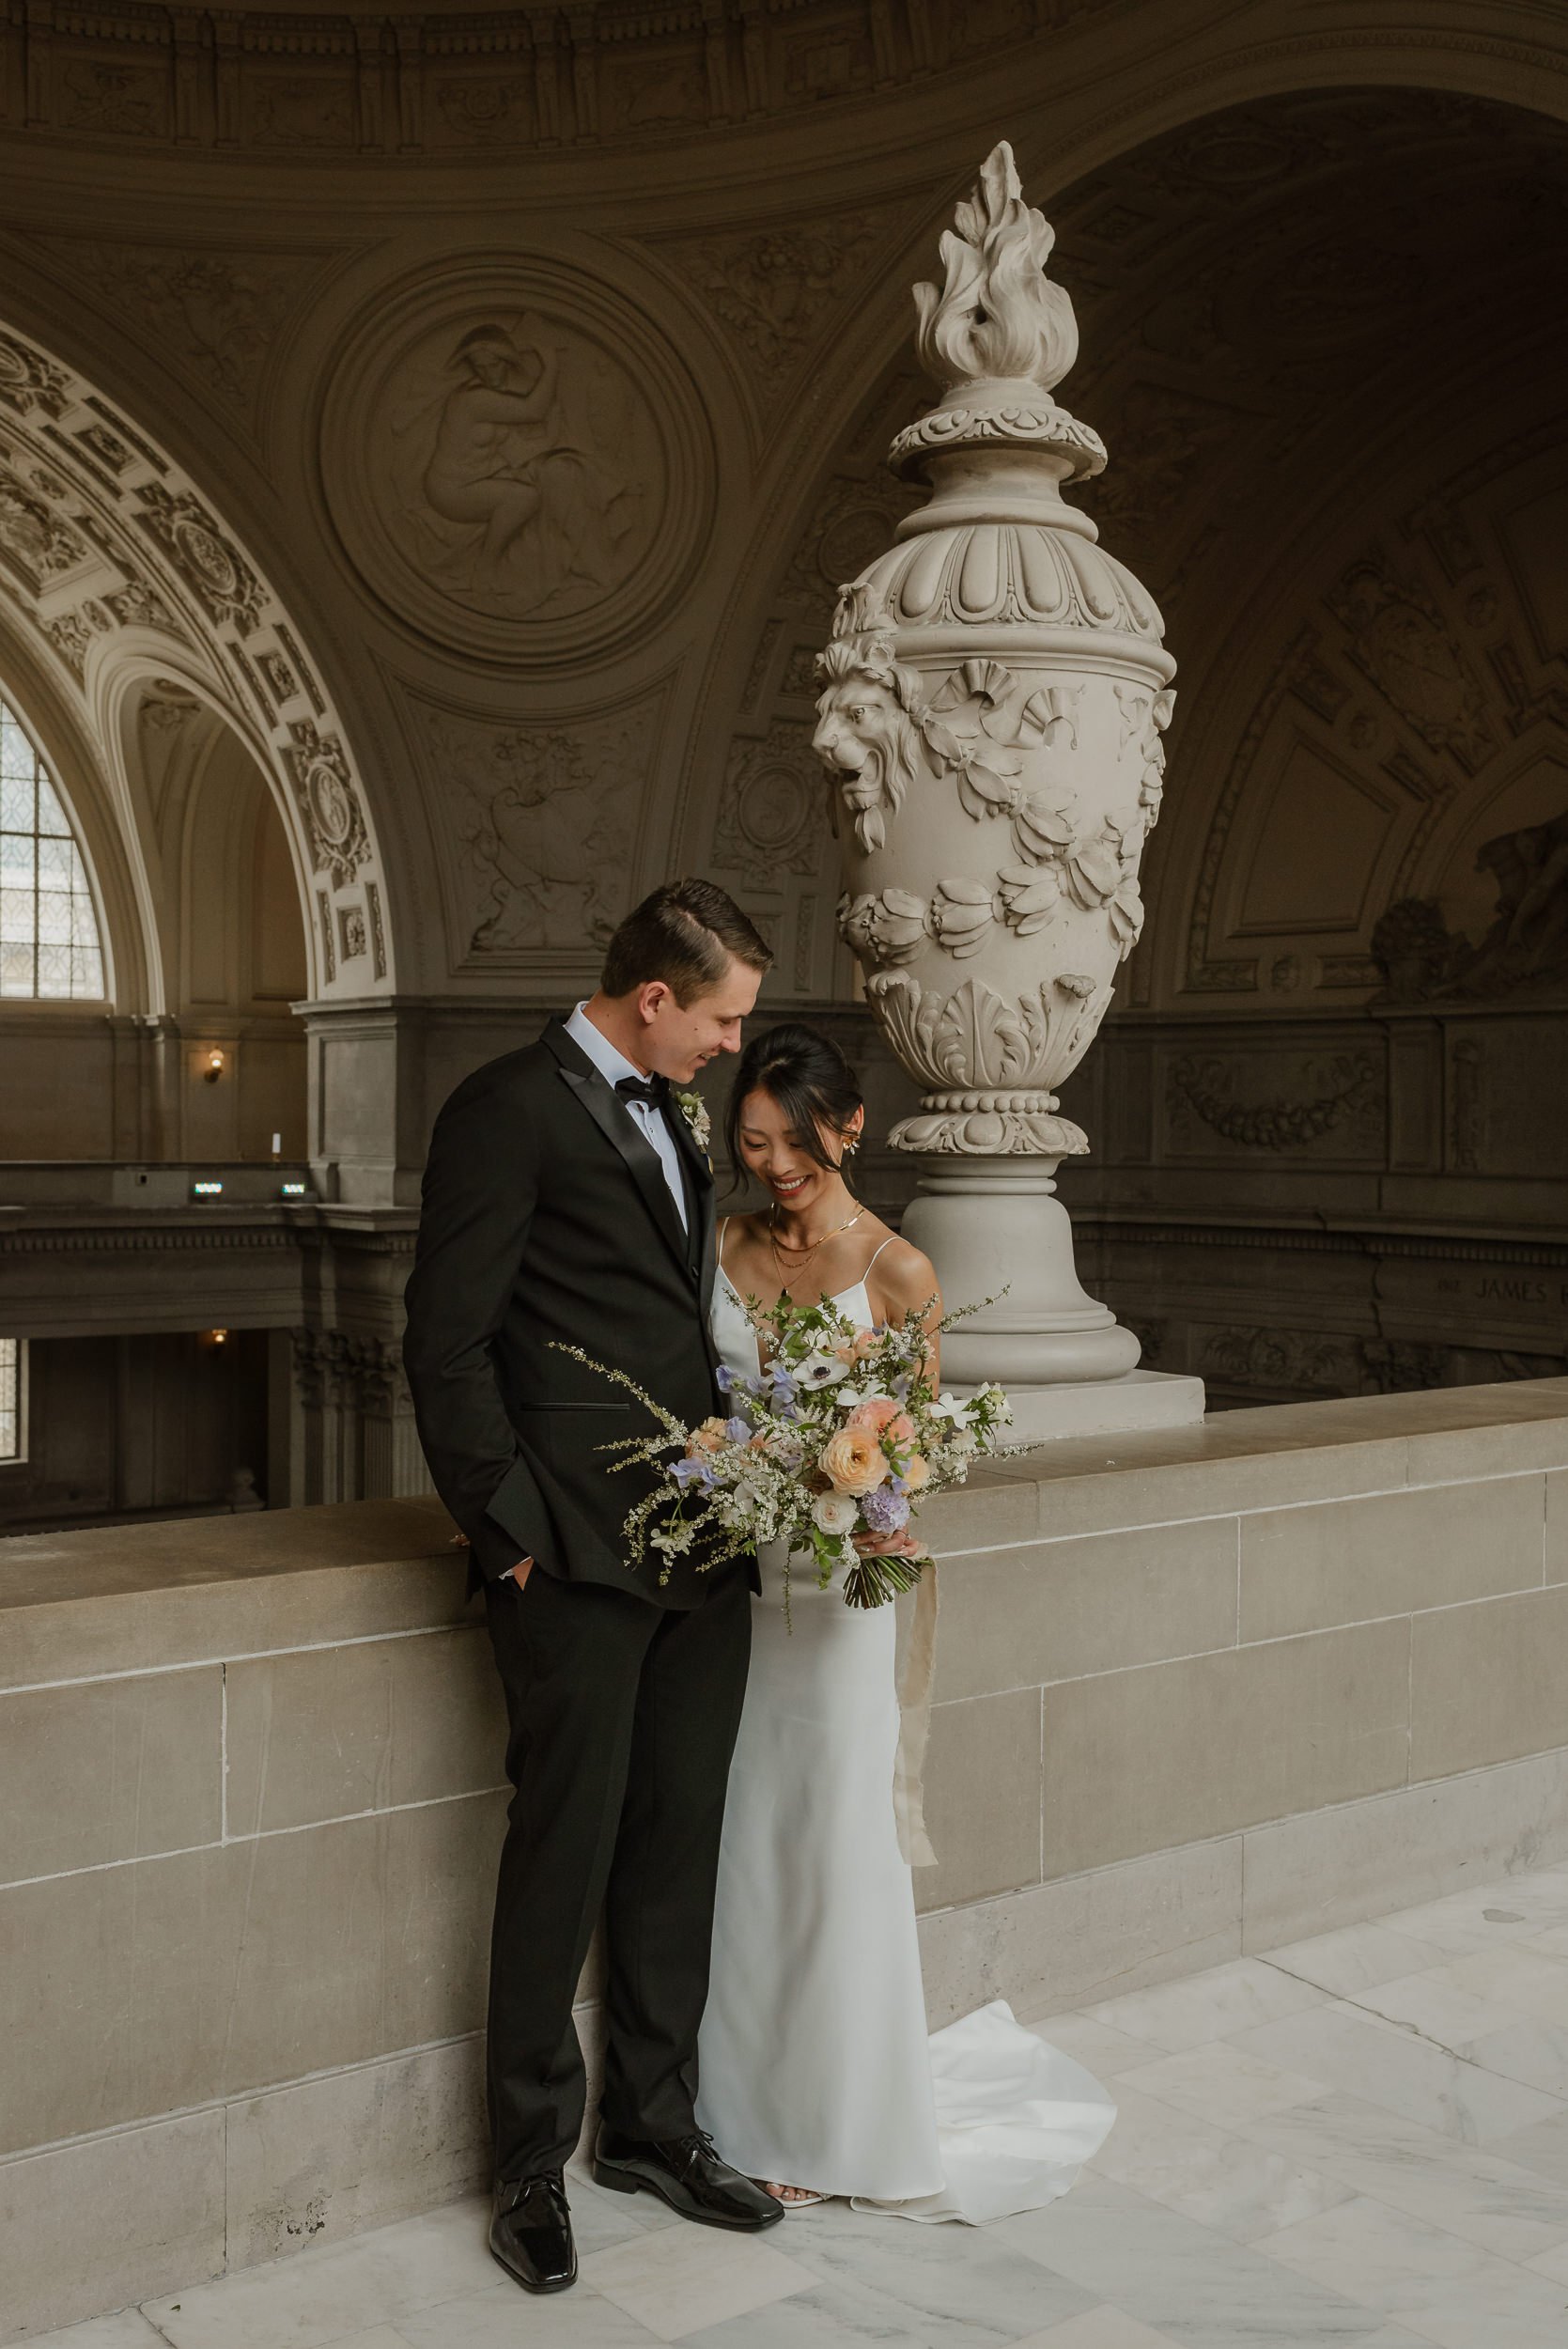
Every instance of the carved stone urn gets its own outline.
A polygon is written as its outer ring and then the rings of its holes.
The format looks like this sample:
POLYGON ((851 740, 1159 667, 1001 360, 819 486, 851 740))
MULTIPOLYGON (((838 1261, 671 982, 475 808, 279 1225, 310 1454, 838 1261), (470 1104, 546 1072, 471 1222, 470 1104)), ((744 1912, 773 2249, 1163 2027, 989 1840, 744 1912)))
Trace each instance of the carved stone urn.
MULTIPOLYGON (((1000 144, 941 241, 945 286, 917 285, 918 352, 943 397, 893 443, 893 468, 930 485, 930 501, 899 523, 893 546, 841 591, 831 641, 816 663, 823 683, 814 746, 830 770, 846 874, 839 926, 864 970, 867 997, 898 1060, 924 1089, 921 1108, 890 1139, 923 1160, 919 1192, 903 1227, 933 1258, 952 1304, 1008 1291, 944 1340, 944 1376, 960 1388, 995 1377, 1017 1391, 1123 1377, 1137 1364, 1140 1343, 1078 1283, 1068 1220, 1051 1179, 1062 1159, 1089 1149, 1083 1131, 1058 1114, 1057 1087, 1088 1051, 1144 919, 1138 879, 1143 841, 1158 814, 1173 661, 1161 645, 1161 615, 1136 579, 1098 544, 1094 522, 1063 500, 1062 485, 1103 469, 1104 444, 1051 397, 1079 348, 1071 300, 1045 272, 1054 231, 1023 199, 1011 148, 1000 144)), ((1041 1412, 1023 1409, 1018 1426, 1027 1439, 1041 1412)))

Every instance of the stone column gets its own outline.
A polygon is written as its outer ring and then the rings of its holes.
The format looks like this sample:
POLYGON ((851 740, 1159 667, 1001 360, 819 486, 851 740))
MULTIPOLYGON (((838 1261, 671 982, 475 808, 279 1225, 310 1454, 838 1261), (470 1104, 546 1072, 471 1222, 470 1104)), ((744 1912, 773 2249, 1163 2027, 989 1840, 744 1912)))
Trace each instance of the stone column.
POLYGON ((275 1481, 287 1499, 273 1499, 273 1507, 426 1494, 433 1490, 420 1446, 398 1345, 394 1341, 334 1330, 296 1330, 289 1333, 291 1359, 287 1398, 279 1397, 287 1419, 273 1438, 287 1442, 287 1463, 274 1462, 275 1481))
POLYGON ((1089 1050, 1144 917, 1137 881, 1143 843, 1158 814, 1173 664, 1152 598, 1098 542, 1094 522, 1062 499, 1062 485, 1103 469, 1105 446, 1051 397, 1078 352, 1071 300, 1045 272, 1054 232, 1023 200, 1010 147, 1001 144, 941 242, 945 286, 917 286, 918 353, 943 397, 893 443, 891 465, 931 487, 930 502, 899 523, 894 545, 842 591, 822 677, 815 746, 831 772, 846 876, 840 927, 865 972, 867 996, 897 1058, 925 1090, 920 1113, 895 1128, 891 1142, 922 1159, 919 1192, 903 1228, 932 1255, 951 1304, 1008 1291, 944 1341, 944 1372, 960 1389, 997 1377, 1013 1391, 1020 1438, 1201 1416, 1202 1386, 1136 1371, 1140 1342, 1080 1288, 1053 1175, 1062 1159, 1090 1147, 1052 1092, 1089 1050))

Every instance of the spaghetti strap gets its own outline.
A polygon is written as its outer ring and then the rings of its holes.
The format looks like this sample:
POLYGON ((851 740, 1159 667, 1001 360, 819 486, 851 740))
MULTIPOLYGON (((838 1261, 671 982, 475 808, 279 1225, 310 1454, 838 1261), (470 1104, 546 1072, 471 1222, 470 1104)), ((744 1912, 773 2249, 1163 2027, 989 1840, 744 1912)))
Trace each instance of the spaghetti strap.
POLYGON ((716 1243, 716 1264, 720 1269, 723 1269, 723 1251, 729 1221, 733 1219, 727 1215, 722 1221, 719 1226, 716 1243))
POLYGON ((890 1234, 888 1237, 880 1244, 867 1263, 861 1277, 862 1283, 868 1280, 870 1273, 880 1255, 899 1236, 895 1234, 890 1234))

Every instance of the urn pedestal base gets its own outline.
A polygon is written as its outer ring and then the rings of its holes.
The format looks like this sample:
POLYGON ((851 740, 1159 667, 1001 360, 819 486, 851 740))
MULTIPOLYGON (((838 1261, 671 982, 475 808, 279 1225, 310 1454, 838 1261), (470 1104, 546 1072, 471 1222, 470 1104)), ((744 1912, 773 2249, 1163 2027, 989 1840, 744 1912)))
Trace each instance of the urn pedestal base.
POLYGON ((943 1336, 942 1383, 960 1394, 994 1378, 1008 1390, 1016 1410, 1011 1440, 1027 1442, 1131 1427, 1184 1423, 1203 1417, 1203 1381, 1139 1371, 1140 1342, 1104 1304, 1088 1297, 1076 1274, 1070 1219, 1055 1194, 1056 1159, 1019 1154, 991 1158, 957 1155, 923 1158, 918 1191, 902 1222, 903 1235, 932 1258, 948 1308, 988 1298, 994 1300, 943 1336))
MULTIPOLYGON (((1015 1415, 1006 1436, 1011 1444, 1035 1445, 1068 1438, 1100 1436, 1194 1424, 1204 1418, 1205 1393, 1203 1381, 1197 1377, 1136 1369, 1113 1379, 1008 1389, 1015 1415)), ((965 1383, 954 1381, 954 1392, 966 1392, 965 1383)))

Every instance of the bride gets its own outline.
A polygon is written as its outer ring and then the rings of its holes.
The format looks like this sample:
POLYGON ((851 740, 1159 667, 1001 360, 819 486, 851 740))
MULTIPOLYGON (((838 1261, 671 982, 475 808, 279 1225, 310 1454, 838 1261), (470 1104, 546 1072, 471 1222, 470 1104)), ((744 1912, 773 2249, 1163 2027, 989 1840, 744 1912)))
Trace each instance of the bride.
MULTIPOLYGON (((893 1799, 901 1758, 893 1607, 850 1610, 839 1580, 820 1591, 812 1561, 797 1560, 786 1625, 780 1545, 762 1549, 750 1677, 728 1787, 716 1904, 709 1997, 699 2042, 698 2119, 733 2162, 792 2209, 841 2196, 913 2218, 983 2221, 1044 2204, 1068 2189, 1112 2125, 1116 2109, 1089 2073, 1021 2028, 1000 2000, 927 2038, 910 1867, 893 1799)), ((937 1293, 931 1263, 853 1197, 842 1173, 862 1132, 864 1106, 853 1073, 834 1045, 806 1026, 786 1023, 752 1041, 737 1069, 726 1121, 730 1157, 768 1192, 768 1206, 720 1225, 712 1330, 722 1361, 736 1377, 756 1377, 759 1346, 742 1299, 831 1300, 861 1328, 907 1319, 937 1293)))

